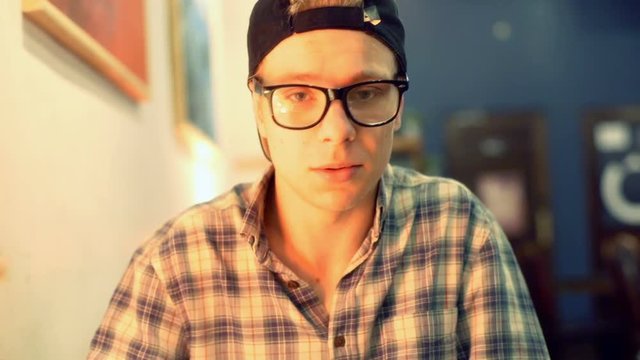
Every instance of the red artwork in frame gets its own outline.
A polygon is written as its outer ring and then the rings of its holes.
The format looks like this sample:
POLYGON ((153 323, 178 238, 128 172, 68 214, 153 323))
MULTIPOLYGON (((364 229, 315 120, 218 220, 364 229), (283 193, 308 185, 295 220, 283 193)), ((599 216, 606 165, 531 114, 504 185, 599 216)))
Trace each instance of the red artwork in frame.
POLYGON ((22 5, 25 15, 48 32, 56 39, 102 73, 130 97, 137 101, 145 100, 148 96, 148 84, 144 0, 23 0, 22 5))

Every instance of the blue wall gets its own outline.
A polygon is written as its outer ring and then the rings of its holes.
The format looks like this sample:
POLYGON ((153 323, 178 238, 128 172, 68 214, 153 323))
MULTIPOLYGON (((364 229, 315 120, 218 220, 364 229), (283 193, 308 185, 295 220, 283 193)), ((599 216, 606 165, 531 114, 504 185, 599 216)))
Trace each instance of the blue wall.
MULTIPOLYGON (((424 137, 429 155, 439 157, 444 155, 443 133, 445 120, 454 111, 473 108, 538 110, 545 115, 548 137, 552 202, 555 224, 555 272, 558 278, 589 275, 591 252, 587 213, 582 113, 590 107, 640 104, 640 2, 633 0, 397 0, 407 33, 407 48, 411 89, 407 95, 406 106, 417 110, 425 117, 424 137), (511 25, 512 33, 508 41, 500 41, 493 36, 492 27, 496 21, 506 21, 511 25)), ((591 309, 588 297, 565 297, 560 299, 561 316, 567 322, 589 321, 591 309)))

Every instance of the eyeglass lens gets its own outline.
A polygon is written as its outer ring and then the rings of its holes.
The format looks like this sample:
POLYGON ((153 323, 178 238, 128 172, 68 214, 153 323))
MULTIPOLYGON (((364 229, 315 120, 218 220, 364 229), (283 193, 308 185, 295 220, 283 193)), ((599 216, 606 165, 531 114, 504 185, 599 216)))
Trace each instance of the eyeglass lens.
MULTIPOLYGON (((286 86, 274 90, 272 94, 272 109, 275 120, 281 125, 293 128, 300 128, 312 125, 320 120, 328 106, 328 97, 321 89, 305 86, 286 86)), ((394 84, 386 83, 369 83, 350 88, 345 95, 348 111, 357 122, 372 125, 388 121, 396 115, 400 98, 398 89, 394 84)))

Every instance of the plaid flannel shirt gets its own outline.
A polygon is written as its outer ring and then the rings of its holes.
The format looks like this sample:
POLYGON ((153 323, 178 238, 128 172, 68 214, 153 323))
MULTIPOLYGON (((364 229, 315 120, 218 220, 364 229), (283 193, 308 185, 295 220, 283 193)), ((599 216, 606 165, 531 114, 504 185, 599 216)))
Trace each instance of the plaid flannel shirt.
POLYGON ((291 359, 431 358, 436 359, 545 359, 549 357, 541 330, 524 281, 509 243, 493 217, 468 190, 453 180, 424 176, 410 170, 389 166, 384 173, 378 191, 374 225, 345 271, 333 298, 334 310, 330 317, 311 287, 290 270, 271 252, 261 226, 266 192, 273 175, 272 168, 255 185, 240 185, 210 202, 195 206, 168 223, 136 251, 112 298, 106 314, 91 343, 89 359, 208 359, 212 358, 291 359))

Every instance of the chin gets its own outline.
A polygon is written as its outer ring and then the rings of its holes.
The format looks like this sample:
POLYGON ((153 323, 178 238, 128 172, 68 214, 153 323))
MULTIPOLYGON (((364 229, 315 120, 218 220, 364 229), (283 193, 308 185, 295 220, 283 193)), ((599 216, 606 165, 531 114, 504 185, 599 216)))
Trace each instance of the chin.
POLYGON ((352 193, 348 194, 330 194, 318 195, 314 197, 307 197, 307 201, 317 208, 329 211, 338 212, 342 212, 350 210, 357 207, 358 205, 362 203, 364 199, 363 196, 354 196, 355 194, 352 193))

